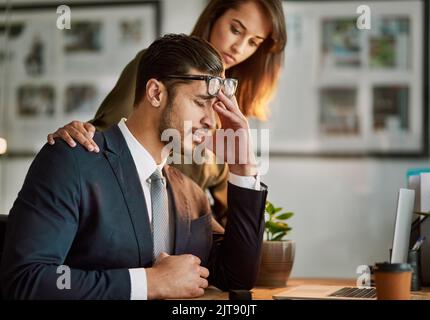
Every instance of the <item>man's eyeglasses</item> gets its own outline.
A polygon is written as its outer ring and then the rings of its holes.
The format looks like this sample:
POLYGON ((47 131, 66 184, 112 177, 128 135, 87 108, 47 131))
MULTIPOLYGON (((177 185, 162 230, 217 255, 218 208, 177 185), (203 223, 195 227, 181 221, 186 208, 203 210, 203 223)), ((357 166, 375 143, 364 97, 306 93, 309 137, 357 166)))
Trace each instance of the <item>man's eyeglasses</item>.
POLYGON ((226 96, 231 97, 235 94, 237 87, 238 83, 238 79, 228 78, 224 79, 220 77, 213 76, 207 75, 170 75, 165 78, 177 79, 188 80, 205 80, 207 85, 207 91, 210 96, 215 96, 218 94, 222 87, 224 87, 223 91, 226 96))

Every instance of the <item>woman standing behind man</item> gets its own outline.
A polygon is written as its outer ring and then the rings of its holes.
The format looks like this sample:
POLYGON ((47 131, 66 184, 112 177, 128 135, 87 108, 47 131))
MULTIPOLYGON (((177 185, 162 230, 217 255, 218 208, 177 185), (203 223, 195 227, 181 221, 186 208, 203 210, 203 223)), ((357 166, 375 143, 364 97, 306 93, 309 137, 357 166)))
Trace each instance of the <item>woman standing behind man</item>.
MULTIPOLYGON (((283 59, 283 55, 286 42, 286 35, 285 18, 280 0, 211 0, 200 16, 191 34, 207 40, 220 52, 224 64, 226 77, 238 79, 238 86, 236 96, 241 111, 247 118, 254 117, 261 120, 266 119, 268 104, 275 91, 283 59)), ((90 151, 98 152, 98 147, 92 139, 95 130, 104 130, 117 123, 123 118, 127 118, 133 109, 136 93, 136 80, 140 59, 145 52, 145 48, 125 67, 116 85, 103 102, 97 112, 94 119, 86 123, 74 121, 59 129, 54 133, 48 135, 48 143, 55 144, 54 138, 59 137, 66 141, 72 148, 76 145, 75 141, 83 145, 90 151)), ((202 165, 194 164, 187 164, 173 165, 191 178, 204 190, 208 190, 213 198, 213 211, 217 220, 225 225, 226 197, 228 170, 228 166, 217 164, 213 161, 202 165)))

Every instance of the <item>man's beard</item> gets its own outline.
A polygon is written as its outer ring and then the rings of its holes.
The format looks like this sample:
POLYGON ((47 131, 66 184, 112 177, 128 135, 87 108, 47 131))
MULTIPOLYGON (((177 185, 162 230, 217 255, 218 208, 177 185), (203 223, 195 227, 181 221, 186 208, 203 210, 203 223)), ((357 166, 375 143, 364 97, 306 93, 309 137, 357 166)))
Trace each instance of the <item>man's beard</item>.
MULTIPOLYGON (((159 134, 161 138, 163 133, 166 130, 175 130, 179 135, 180 151, 183 156, 185 151, 184 140, 184 125, 177 122, 178 117, 174 110, 174 99, 169 97, 166 106, 161 116, 160 122, 158 128, 159 134)), ((163 141, 164 145, 166 145, 172 142, 174 143, 178 143, 178 140, 174 140, 172 136, 168 141, 163 141)), ((174 150, 179 150, 175 148, 174 150)))
MULTIPOLYGON (((176 128, 174 123, 172 113, 173 115, 173 102, 171 98, 169 96, 167 103, 167 104, 161 116, 160 122, 158 128, 159 134, 161 138, 163 132, 168 129, 175 129, 179 130, 176 128)), ((165 144, 169 143, 169 141, 164 141, 165 144)))

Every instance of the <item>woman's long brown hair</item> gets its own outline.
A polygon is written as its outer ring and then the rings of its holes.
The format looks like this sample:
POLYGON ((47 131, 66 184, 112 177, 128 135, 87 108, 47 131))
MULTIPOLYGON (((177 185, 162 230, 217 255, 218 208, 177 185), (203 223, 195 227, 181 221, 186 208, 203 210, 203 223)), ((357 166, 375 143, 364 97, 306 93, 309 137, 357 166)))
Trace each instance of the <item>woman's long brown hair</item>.
POLYGON ((269 102, 275 92, 283 60, 284 50, 287 39, 285 21, 281 0, 211 0, 200 16, 191 34, 197 36, 209 41, 212 28, 215 22, 229 9, 236 9, 242 4, 251 1, 258 3, 266 12, 272 24, 272 32, 265 40, 251 57, 226 71, 226 76, 235 78, 239 80, 239 84, 236 96, 240 107, 245 116, 265 120, 267 117, 269 102))

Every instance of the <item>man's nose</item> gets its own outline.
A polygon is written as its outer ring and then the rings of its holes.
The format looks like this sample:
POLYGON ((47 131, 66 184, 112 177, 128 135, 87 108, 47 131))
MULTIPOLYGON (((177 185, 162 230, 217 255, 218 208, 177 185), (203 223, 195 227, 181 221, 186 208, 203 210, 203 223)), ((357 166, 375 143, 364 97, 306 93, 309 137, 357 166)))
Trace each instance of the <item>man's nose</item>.
POLYGON ((215 129, 218 121, 218 117, 216 113, 213 109, 213 102, 209 107, 205 108, 205 114, 201 121, 203 126, 208 129, 211 130, 215 129))

